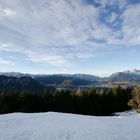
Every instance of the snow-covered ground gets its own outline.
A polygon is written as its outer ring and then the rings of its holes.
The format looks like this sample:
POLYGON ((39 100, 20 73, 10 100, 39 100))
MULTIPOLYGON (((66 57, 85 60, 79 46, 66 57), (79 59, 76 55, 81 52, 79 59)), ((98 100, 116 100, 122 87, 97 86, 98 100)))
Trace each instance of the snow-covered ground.
POLYGON ((2 115, 0 115, 0 140, 140 140, 140 117, 139 115, 135 113, 131 113, 131 115, 124 115, 117 116, 103 117, 87 116, 59 113, 49 112, 47 113, 35 113, 31 114, 21 113, 17 113, 2 115))

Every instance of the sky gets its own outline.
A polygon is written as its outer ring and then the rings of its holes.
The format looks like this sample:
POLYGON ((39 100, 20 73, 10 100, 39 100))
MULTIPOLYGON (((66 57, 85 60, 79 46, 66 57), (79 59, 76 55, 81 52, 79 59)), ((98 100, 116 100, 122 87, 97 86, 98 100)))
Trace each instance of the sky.
POLYGON ((68 73, 70 74, 75 73, 81 73, 92 74, 100 76, 106 76, 112 73, 129 69, 140 69, 140 0, 13 0, 0 0, 0 72, 18 72, 38 74, 37 73, 43 74, 68 73))

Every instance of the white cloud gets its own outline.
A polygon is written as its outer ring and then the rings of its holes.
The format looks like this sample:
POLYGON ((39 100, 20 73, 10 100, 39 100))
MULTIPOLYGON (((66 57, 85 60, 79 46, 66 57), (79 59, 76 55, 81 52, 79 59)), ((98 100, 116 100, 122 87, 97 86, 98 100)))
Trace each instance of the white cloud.
POLYGON ((5 9, 8 8, 15 13, 13 18, 1 17, 0 20, 10 31, 14 32, 14 34, 18 33, 20 36, 11 35, 11 33, 6 33, 8 42, 10 39, 10 43, 5 41, 6 36, 1 38, 4 44, 1 46, 1 50, 10 51, 15 51, 25 53, 27 54, 29 58, 34 58, 33 60, 45 62, 54 64, 54 59, 51 59, 53 54, 54 58, 56 57, 57 59, 56 63, 62 63, 66 62, 74 56, 79 58, 84 56, 88 58, 88 54, 84 54, 85 50, 77 46, 81 46, 86 43, 88 39, 96 38, 97 39, 105 39, 110 33, 110 29, 103 26, 106 26, 99 23, 98 16, 100 12, 99 9, 91 5, 87 6, 82 3, 81 0, 73 1, 75 0, 67 1, 63 0, 55 1, 57 0, 47 1, 43 0, 34 2, 30 0, 28 4, 17 0, 17 3, 13 3, 7 2, 1 0, 5 9), (64 54, 67 49, 73 52, 72 53, 67 51, 68 54, 64 54), (49 54, 51 52, 51 58, 46 58, 49 54), (34 57, 39 56, 43 56, 39 59, 34 57), (23 41, 20 37, 19 36, 23 37, 23 41), (66 58, 61 57, 64 55, 66 58), (32 57, 30 56, 32 52, 32 57), (13 36, 13 40, 11 39, 13 36), (31 4, 33 5, 28 5, 31 4))
MULTIPOLYGON (((140 45, 140 16, 139 12, 140 6, 138 5, 128 6, 127 1, 118 0, 114 1, 110 0, 96 1, 103 5, 100 7, 96 7, 93 5, 86 5, 80 0, 28 0, 15 0, 14 2, 11 0, 0 0, 0 43, 0 51, 4 51, 24 53, 28 59, 34 62, 40 63, 47 63, 52 65, 59 66, 74 63, 74 60, 77 60, 93 58, 97 56, 109 46, 126 45, 140 45), (110 13, 109 22, 114 24, 114 22, 119 15, 122 20, 120 30, 115 31, 100 20, 100 15, 103 9, 106 4, 114 5, 118 5, 122 8, 126 7, 122 15, 116 14, 114 12, 110 13)), ((111 46, 109 49, 112 50, 111 46)))
POLYGON ((15 65, 15 63, 13 61, 9 60, 7 60, 0 58, 0 64, 3 65, 15 65))
POLYGON ((122 27, 122 31, 124 36, 124 40, 130 44, 131 45, 140 45, 140 11, 139 13, 140 9, 140 4, 137 5, 129 6, 125 11, 122 16, 122 17, 124 21, 122 27))
POLYGON ((121 29, 118 31, 113 33, 113 36, 109 39, 108 43, 112 44, 119 45, 131 46, 140 45, 140 11, 139 13, 140 8, 140 4, 136 4, 138 5, 133 5, 127 6, 127 7, 124 11, 122 15, 121 14, 122 22, 121 29))
POLYGON ((104 39, 106 35, 106 34, 110 34, 110 29, 101 24, 98 18, 101 10, 91 5, 85 5, 80 1, 82 0, 72 1, 74 0, 69 1, 63 0, 55 1, 57 0, 47 1, 43 0, 39 1, 36 3, 31 0, 28 3, 33 2, 31 6, 17 0, 18 5, 14 4, 8 3, 10 8, 15 11, 16 15, 11 19, 9 19, 9 23, 6 18, 2 17, 1 20, 7 27, 20 33, 27 36, 34 43, 41 43, 48 44, 52 46, 53 45, 78 45, 83 42, 92 37, 96 38, 104 39), (17 7, 17 9, 14 8, 17 7))
POLYGON ((8 9, 4 9, 0 11, 1 15, 6 17, 10 17, 9 18, 13 16, 14 16, 15 12, 13 10, 6 8, 8 9))
POLYGON ((38 56, 35 55, 31 56, 29 55, 30 60, 34 62, 46 63, 51 64, 55 66, 63 66, 68 64, 67 60, 61 56, 57 55, 59 56, 53 54, 51 55, 46 55, 48 56, 44 55, 46 56, 40 55, 41 56, 36 55, 38 56))
POLYGON ((0 42, 0 51, 4 51, 13 52, 20 52, 22 50, 18 49, 18 47, 12 44, 6 43, 4 43, 0 42))

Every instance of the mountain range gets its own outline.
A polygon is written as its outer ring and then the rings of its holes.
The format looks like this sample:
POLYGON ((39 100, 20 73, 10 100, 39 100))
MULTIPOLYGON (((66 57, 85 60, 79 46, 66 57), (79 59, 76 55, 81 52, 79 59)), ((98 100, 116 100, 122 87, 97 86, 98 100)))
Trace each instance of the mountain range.
POLYGON ((0 91, 1 93, 5 86, 7 89, 14 90, 16 89, 18 91, 23 90, 35 91, 39 93, 40 92, 42 92, 45 87, 72 87, 87 86, 85 87, 91 86, 110 85, 116 85, 116 84, 129 86, 134 85, 140 85, 140 70, 132 69, 134 70, 129 70, 121 72, 114 73, 111 75, 107 77, 102 78, 97 76, 86 74, 61 74, 43 75, 39 74, 37 75, 20 73, 12 72, 0 73, 0 91))
POLYGON ((116 83, 124 83, 128 84, 126 83, 133 85, 135 85, 140 84, 140 70, 132 69, 133 70, 122 71, 124 72, 119 72, 115 73, 110 76, 106 78, 106 82, 109 83, 113 84, 116 83))
POLYGON ((43 93, 43 92, 45 88, 44 86, 40 84, 35 80, 33 78, 25 76, 23 77, 19 77, 21 78, 7 76, 1 75, 0 78, 0 93, 9 92, 15 93, 22 92, 31 92, 36 94, 40 94, 43 93))

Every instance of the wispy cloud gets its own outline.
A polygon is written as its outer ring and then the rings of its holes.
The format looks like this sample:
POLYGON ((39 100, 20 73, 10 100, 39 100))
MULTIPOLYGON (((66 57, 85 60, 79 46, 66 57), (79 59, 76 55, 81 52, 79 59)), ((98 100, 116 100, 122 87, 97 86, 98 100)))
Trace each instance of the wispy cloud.
POLYGON ((0 59, 0 64, 3 65, 15 65, 15 63, 13 61, 9 60, 5 60, 1 58, 0 59))
POLYGON ((67 66, 65 64, 74 65, 75 61, 86 59, 93 59, 101 54, 107 50, 113 51, 113 47, 123 46, 121 45, 127 46, 140 45, 140 4, 133 4, 126 0, 114 0, 116 1, 108 0, 95 0, 91 2, 87 0, 30 0, 27 1, 23 0, 15 0, 14 2, 10 0, 0 0, 0 51, 3 51, 23 53, 29 61, 36 63, 44 63, 53 65, 58 67, 67 66))

